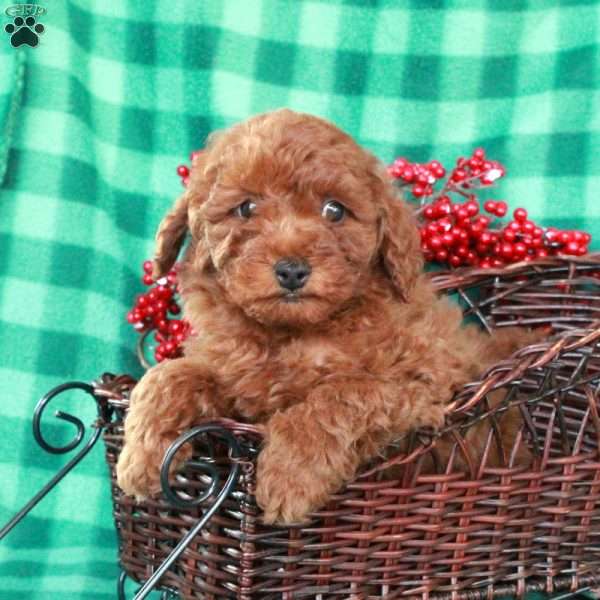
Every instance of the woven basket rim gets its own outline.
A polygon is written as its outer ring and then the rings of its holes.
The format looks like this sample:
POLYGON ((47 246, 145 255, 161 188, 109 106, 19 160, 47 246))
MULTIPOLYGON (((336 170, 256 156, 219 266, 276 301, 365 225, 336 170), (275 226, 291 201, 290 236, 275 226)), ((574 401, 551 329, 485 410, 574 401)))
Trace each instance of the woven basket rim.
POLYGON ((450 270, 433 271, 429 273, 434 288, 438 291, 450 291, 460 287, 474 285, 480 280, 502 276, 519 274, 520 272, 548 267, 559 267, 571 264, 583 265, 587 263, 600 266, 600 251, 580 256, 560 255, 529 261, 522 261, 495 268, 486 268, 465 266, 450 270))

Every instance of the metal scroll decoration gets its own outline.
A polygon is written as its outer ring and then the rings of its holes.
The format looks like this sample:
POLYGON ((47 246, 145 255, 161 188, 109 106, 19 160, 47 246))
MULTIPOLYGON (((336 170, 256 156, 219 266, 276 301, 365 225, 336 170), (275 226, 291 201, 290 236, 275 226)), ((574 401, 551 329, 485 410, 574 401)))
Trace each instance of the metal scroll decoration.
MULTIPOLYGON (((145 583, 135 595, 134 600, 143 600, 157 585, 162 576, 166 573, 210 519, 231 492, 236 484, 240 474, 240 461, 242 454, 240 443, 232 433, 221 426, 213 423, 209 423, 192 428, 180 436, 169 448, 163 460, 161 471, 161 484, 163 494, 171 505, 184 510, 197 508, 211 498, 214 498, 200 519, 180 541, 161 565, 145 583), (205 436, 209 445, 209 451, 213 454, 208 434, 216 435, 228 445, 228 454, 232 462, 232 466, 228 476, 220 491, 217 493, 220 483, 220 477, 217 469, 209 460, 203 461, 189 461, 188 464, 207 473, 210 478, 210 484, 203 494, 195 498, 183 498, 171 484, 169 477, 177 453, 186 444, 205 436)), ((120 600, 124 600, 124 596, 119 596, 120 600)))
POLYGON ((55 417, 73 424, 76 428, 76 432, 72 440, 63 446, 55 446, 46 439, 42 432, 41 420, 45 410, 52 400, 68 390, 79 389, 84 391, 95 400, 99 419, 91 425, 94 431, 88 440, 68 463, 63 466, 0 530, 0 541, 27 515, 91 450, 101 436, 103 426, 100 423, 110 421, 110 409, 107 403, 102 401, 96 394, 96 388, 90 384, 78 381, 74 381, 59 385, 42 397, 35 409, 33 419, 33 434, 36 441, 41 448, 51 454, 67 454, 79 446, 84 438, 86 427, 78 417, 62 411, 55 411, 55 417))

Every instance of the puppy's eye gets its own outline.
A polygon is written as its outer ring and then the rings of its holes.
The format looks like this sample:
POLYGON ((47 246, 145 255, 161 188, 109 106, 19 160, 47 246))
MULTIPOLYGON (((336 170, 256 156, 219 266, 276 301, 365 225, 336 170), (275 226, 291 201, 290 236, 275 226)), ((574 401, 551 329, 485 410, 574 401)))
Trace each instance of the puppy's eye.
POLYGON ((252 215, 256 208, 256 203, 250 199, 247 199, 235 209, 235 214, 245 219, 249 219, 251 215, 252 215))
POLYGON ((346 210, 344 206, 340 203, 334 200, 328 200, 323 206, 321 215, 328 220, 332 222, 338 222, 342 220, 346 214, 346 210))

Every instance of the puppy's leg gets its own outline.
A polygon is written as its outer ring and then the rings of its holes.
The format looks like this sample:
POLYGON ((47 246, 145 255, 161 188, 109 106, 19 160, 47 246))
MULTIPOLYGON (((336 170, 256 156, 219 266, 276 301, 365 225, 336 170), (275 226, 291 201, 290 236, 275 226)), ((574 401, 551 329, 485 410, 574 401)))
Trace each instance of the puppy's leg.
POLYGON ((160 467, 166 450, 182 431, 190 427, 201 416, 224 416, 224 407, 218 407, 213 383, 203 368, 189 359, 181 358, 160 363, 148 370, 132 391, 129 411, 125 420, 125 444, 117 463, 117 482, 124 492, 142 499, 160 490, 160 467))
MULTIPOLYGON (((440 426, 443 421, 443 402, 425 404, 423 392, 426 386, 409 383, 406 388, 370 378, 366 376, 360 379, 338 377, 314 388, 305 401, 273 416, 267 425, 267 442, 259 456, 257 478, 257 500, 264 512, 265 523, 292 523, 304 520, 308 513, 322 506, 343 483, 353 478, 360 463, 376 454, 391 437, 411 428, 425 425, 440 426)), ((433 398, 429 390, 426 397, 433 398)))

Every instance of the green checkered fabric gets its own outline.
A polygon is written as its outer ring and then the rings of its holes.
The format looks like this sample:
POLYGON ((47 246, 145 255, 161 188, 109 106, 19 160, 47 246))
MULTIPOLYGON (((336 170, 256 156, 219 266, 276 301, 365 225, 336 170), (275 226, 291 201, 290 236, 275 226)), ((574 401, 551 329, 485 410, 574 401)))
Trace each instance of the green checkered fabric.
MULTIPOLYGON (((39 18, 46 28, 38 47, 13 49, 4 30, 0 31, 0 387, 0 522, 5 520, 66 461, 64 456, 48 456, 36 446, 31 433, 31 411, 40 394, 66 379, 91 380, 105 370, 141 374, 133 353, 136 335, 123 317, 141 286, 140 263, 152 253, 154 228, 182 187, 174 171, 192 149, 200 147, 209 131, 281 105, 330 118, 387 162, 400 154, 415 160, 438 159, 447 164, 479 145, 507 166, 508 176, 490 195, 527 208, 536 221, 568 228, 583 228, 600 238, 600 65, 599 48, 600 8, 597 1, 555 0, 442 1, 438 0, 359 1, 205 0, 198 2, 47 0, 47 14, 39 18)), ((0 599, 114 599, 118 569, 107 473, 100 446, 0 545, 0 599)), ((86 395, 73 393, 61 405, 91 423, 95 413, 86 395)), ((48 417, 45 431, 54 442, 69 440, 73 427, 48 417)))

